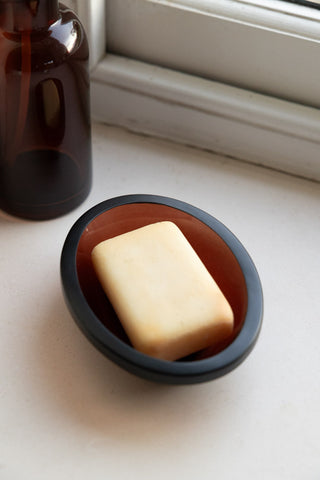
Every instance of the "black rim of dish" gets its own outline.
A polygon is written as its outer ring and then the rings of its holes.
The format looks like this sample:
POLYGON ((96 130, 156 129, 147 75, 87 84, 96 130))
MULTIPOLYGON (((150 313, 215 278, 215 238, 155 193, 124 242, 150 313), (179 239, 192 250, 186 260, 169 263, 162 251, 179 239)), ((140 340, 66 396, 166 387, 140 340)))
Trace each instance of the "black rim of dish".
POLYGON ((311 0, 285 0, 283 1, 288 1, 289 3, 293 3, 308 7, 314 8, 319 10, 320 8, 320 4, 318 3, 316 3, 311 0))
POLYGON ((263 295, 260 279, 252 259, 242 244, 228 228, 214 217, 200 209, 182 201, 167 197, 152 195, 135 194, 117 197, 104 201, 93 207, 81 216, 72 227, 64 243, 61 258, 61 276, 65 299, 74 319, 87 338, 103 353, 117 364, 133 373, 157 380, 164 380, 171 383, 192 383, 208 380, 219 377, 231 371, 246 358, 254 346, 259 335, 263 313, 263 295), (139 352, 122 341, 108 330, 99 320, 88 305, 79 285, 76 266, 76 257, 79 240, 83 232, 89 223, 102 213, 116 207, 134 203, 153 203, 175 208, 184 212, 196 218, 214 230, 231 249, 241 268, 245 279, 248 295, 248 309, 243 327, 233 342, 224 350, 214 356, 202 360, 171 362, 153 358, 139 352))

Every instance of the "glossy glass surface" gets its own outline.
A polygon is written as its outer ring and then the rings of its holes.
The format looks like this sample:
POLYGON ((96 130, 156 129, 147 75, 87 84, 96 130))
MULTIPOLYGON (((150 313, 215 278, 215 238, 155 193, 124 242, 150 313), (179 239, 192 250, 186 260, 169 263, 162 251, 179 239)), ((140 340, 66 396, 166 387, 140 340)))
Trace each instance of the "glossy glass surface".
POLYGON ((26 0, 18 2, 0 2, 0 207, 12 214, 33 219, 44 219, 58 216, 77 206, 88 195, 91 185, 91 138, 89 102, 88 46, 83 28, 76 16, 69 9, 62 7, 58 10, 58 0, 41 0, 33 2, 26 0))

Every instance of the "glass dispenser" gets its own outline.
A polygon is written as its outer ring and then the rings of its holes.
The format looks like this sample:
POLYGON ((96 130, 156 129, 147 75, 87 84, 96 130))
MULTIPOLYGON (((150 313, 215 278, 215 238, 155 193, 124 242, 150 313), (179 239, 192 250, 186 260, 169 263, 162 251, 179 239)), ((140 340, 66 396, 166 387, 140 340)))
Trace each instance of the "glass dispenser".
POLYGON ((0 208, 13 215, 36 220, 53 218, 64 214, 76 207, 87 197, 91 187, 91 138, 89 94, 88 46, 84 29, 76 15, 68 8, 58 3, 58 0, 0 0, 0 208))

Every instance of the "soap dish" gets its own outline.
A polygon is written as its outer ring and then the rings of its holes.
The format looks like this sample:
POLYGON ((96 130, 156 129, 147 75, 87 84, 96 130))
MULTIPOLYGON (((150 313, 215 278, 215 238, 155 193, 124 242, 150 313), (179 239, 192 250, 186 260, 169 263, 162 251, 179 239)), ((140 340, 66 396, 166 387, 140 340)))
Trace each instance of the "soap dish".
POLYGON ((191 384, 212 380, 228 373, 238 366, 252 350, 258 338, 261 326, 263 313, 263 297, 261 283, 255 265, 244 247, 231 231, 218 220, 204 211, 184 202, 171 198, 153 195, 127 195, 107 200, 95 206, 81 216, 71 229, 65 241, 61 257, 61 273, 62 285, 66 303, 75 321, 89 341, 109 359, 128 371, 143 378, 158 382, 173 384, 191 384), (177 361, 160 360, 141 353, 133 348, 121 325, 96 276, 91 260, 91 250, 100 242, 146 225, 165 220, 173 221, 180 229, 199 256, 223 292, 234 312, 235 328, 232 336, 221 345, 209 348, 177 361))

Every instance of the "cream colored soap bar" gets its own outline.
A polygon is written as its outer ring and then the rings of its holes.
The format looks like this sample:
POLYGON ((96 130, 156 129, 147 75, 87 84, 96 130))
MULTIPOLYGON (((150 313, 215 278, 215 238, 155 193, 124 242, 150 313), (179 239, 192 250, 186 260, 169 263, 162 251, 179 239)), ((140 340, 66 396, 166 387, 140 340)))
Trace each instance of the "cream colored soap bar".
POLYGON ((93 265, 104 290, 112 304, 134 348, 146 354, 162 359, 175 360, 217 343, 230 335, 233 329, 233 311, 216 283, 192 247, 177 226, 173 222, 165 221, 146 226, 102 242, 95 247, 92 252, 93 265))

